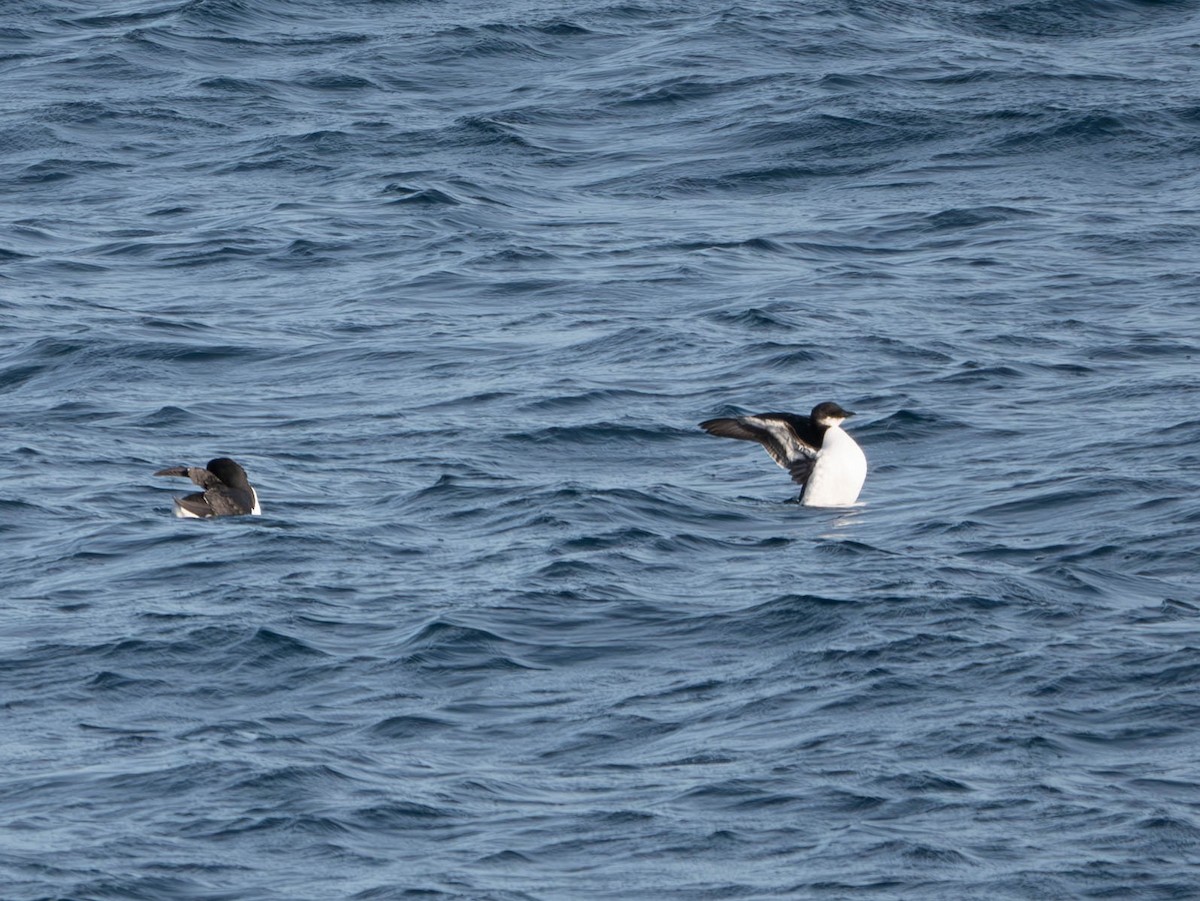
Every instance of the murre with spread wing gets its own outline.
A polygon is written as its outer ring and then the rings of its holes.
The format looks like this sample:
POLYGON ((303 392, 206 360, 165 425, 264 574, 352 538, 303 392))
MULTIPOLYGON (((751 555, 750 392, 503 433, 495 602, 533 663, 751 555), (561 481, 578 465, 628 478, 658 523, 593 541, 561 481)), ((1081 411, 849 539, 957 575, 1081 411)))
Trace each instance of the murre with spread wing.
POLYGON ((717 418, 700 423, 700 427, 711 435, 759 442, 780 466, 789 471, 794 482, 802 486, 801 505, 822 507, 839 507, 855 505, 866 476, 867 464, 863 451, 850 435, 841 428, 841 423, 853 414, 832 401, 816 404, 809 416, 787 413, 764 413, 733 418, 717 418))
POLYGON ((172 467, 158 471, 153 475, 184 477, 203 488, 201 492, 174 499, 176 516, 183 518, 204 518, 235 515, 261 515, 261 509, 255 489, 251 486, 245 471, 241 465, 229 458, 217 458, 208 462, 205 468, 182 466, 172 467))

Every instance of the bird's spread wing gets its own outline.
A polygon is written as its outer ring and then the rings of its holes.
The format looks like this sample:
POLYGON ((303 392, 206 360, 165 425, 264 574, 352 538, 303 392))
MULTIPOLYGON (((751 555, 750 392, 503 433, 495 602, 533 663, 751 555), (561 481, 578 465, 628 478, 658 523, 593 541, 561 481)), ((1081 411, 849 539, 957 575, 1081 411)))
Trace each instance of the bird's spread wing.
POLYGON ((214 515, 214 511, 208 502, 204 493, 194 493, 181 498, 175 498, 175 504, 180 508, 193 516, 204 518, 209 517, 214 515))
POLYGON ((699 424, 705 431, 716 436, 755 441, 763 446, 778 465, 789 470, 793 480, 803 486, 810 475, 820 443, 819 433, 812 427, 808 417, 785 413, 764 413, 751 416, 708 420, 699 424))
POLYGON ((253 495, 249 492, 229 488, 224 485, 207 490, 202 493, 194 493, 175 500, 176 505, 187 513, 202 518, 248 514, 252 512, 253 504, 253 495))
POLYGON ((178 466, 164 469, 153 474, 157 476, 170 476, 187 478, 197 485, 206 489, 224 484, 218 477, 205 468, 197 467, 178 466))

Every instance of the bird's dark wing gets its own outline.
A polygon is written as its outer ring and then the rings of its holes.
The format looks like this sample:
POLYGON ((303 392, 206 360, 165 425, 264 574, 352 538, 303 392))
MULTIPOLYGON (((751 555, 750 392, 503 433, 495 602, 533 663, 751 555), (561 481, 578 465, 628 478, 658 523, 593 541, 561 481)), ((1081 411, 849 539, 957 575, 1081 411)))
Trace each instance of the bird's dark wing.
POLYGON ((168 476, 189 478, 193 483, 206 489, 222 485, 223 483, 218 477, 205 468, 197 467, 178 466, 160 470, 153 474, 157 476, 168 476))
POLYGON ((761 444, 778 464, 785 467, 789 465, 786 444, 780 441, 772 431, 758 424, 746 421, 749 418, 720 418, 704 421, 699 426, 711 435, 742 440, 756 441, 761 444))
POLYGON ((705 431, 715 436, 756 441, 763 446, 778 465, 789 470, 794 481, 803 485, 811 473, 813 462, 820 447, 820 432, 813 428, 808 417, 785 413, 765 413, 752 416, 708 420, 699 424, 705 431))
POLYGON ((208 501, 205 493, 194 493, 181 498, 175 498, 175 504, 181 509, 194 516, 204 518, 215 515, 213 510, 208 501))
POLYGON ((254 505, 254 497, 250 492, 237 489, 231 489, 221 484, 202 493, 196 493, 175 499, 176 505, 187 513, 197 517, 206 518, 216 516, 224 516, 243 515, 251 513, 254 505))
POLYGON ((787 467, 793 481, 799 485, 804 486, 811 474, 815 464, 815 457, 800 457, 787 467))

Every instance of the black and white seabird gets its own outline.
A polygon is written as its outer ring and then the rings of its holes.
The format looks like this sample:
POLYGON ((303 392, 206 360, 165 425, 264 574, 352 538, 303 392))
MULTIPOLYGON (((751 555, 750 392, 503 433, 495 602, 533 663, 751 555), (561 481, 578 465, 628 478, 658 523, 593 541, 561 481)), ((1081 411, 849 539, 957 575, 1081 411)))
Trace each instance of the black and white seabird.
POLYGON ((261 509, 256 492, 249 482, 245 470, 234 460, 227 458, 218 458, 209 461, 206 468, 181 466, 173 467, 158 471, 153 475, 183 477, 202 487, 204 491, 174 499, 176 516, 183 518, 204 518, 233 515, 261 515, 261 509))
POLYGON ((866 477, 867 465, 865 455, 859 446, 841 427, 842 421, 855 414, 830 401, 815 405, 809 416, 787 413, 763 413, 751 416, 711 419, 699 424, 710 435, 760 442, 778 465, 790 471, 793 481, 803 486, 800 501, 803 505, 825 507, 849 506, 855 504, 866 477))

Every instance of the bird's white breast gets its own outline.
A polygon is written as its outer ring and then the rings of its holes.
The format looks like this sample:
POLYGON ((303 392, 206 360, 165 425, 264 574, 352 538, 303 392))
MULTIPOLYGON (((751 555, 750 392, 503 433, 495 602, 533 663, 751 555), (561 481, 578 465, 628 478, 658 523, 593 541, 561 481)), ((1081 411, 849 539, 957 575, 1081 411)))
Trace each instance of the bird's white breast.
POLYGON ((803 505, 827 507, 850 506, 856 502, 866 477, 867 465, 865 455, 857 443, 839 426, 831 426, 826 431, 811 474, 806 484, 801 501, 803 505))

